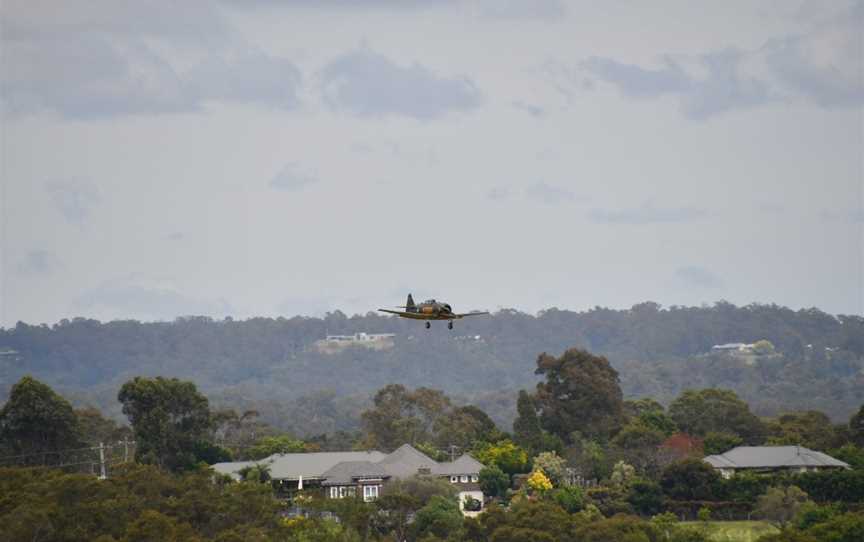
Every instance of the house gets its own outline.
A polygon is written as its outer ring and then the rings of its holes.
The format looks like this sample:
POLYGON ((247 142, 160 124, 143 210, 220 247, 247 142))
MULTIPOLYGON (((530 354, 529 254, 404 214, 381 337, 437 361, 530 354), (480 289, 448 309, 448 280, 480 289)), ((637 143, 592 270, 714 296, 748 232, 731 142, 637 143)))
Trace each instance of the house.
POLYGON ((323 339, 319 340, 314 343, 314 347, 320 352, 324 354, 334 354, 348 347, 355 346, 360 346, 375 350, 386 350, 392 348, 394 345, 395 334, 389 333, 371 334, 363 332, 359 332, 352 335, 328 335, 323 339))
POLYGON ((848 464, 844 462, 831 457, 826 454, 800 446, 738 446, 722 454, 706 456, 703 460, 718 470, 723 478, 731 478, 735 473, 744 471, 761 473, 786 472, 802 473, 827 469, 850 468, 848 464))
POLYGON ((725 344, 712 345, 712 352, 739 353, 752 353, 754 348, 754 344, 742 343, 725 343, 725 344))
POLYGON ((297 453, 276 454, 258 461, 226 462, 213 465, 215 471, 239 479, 239 472, 249 466, 264 465, 269 467, 272 483, 278 492, 288 494, 301 490, 317 489, 330 498, 340 498, 360 496, 366 501, 376 500, 383 487, 390 481, 420 475, 442 477, 457 487, 460 509, 467 515, 475 515, 478 511, 464 509, 469 498, 483 503, 483 494, 479 486, 479 472, 485 466, 466 453, 452 462, 437 462, 408 444, 404 444, 389 455, 378 451, 297 453))

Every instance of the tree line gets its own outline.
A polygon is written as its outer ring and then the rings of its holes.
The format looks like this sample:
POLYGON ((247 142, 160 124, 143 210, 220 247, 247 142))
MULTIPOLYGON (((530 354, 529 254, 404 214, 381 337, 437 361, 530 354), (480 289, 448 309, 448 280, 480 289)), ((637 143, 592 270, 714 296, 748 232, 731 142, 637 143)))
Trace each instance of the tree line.
POLYGON ((643 303, 624 310, 597 308, 580 312, 552 309, 533 315, 503 309, 488 318, 462 321, 452 333, 442 329, 424 330, 412 322, 372 314, 347 316, 337 311, 322 318, 254 318, 243 320, 184 317, 171 322, 97 321, 78 317, 49 325, 20 324, 0 331, 0 397, 5 397, 16 381, 27 373, 55 387, 76 404, 93 404, 118 421, 124 418, 115 399, 116 389, 135 375, 170 376, 195 381, 215 405, 240 411, 255 410, 269 424, 301 436, 360 429, 362 422, 358 414, 367 407, 376 391, 391 383, 440 389, 460 404, 474 404, 484 409, 498 425, 508 428, 515 418, 518 392, 536 385, 532 362, 538 351, 561 352, 574 345, 607 358, 619 373, 625 398, 649 396, 667 405, 685 389, 719 387, 734 390, 758 415, 774 415, 793 409, 819 409, 834 420, 846 419, 864 399, 864 320, 857 316, 835 316, 813 309, 796 311, 773 305, 736 306, 722 302, 712 306, 663 308, 653 303, 643 303), (378 351, 355 346, 329 355, 318 351, 313 344, 327 334, 351 334, 359 331, 396 333, 394 348, 378 351), (777 353, 746 359, 711 352, 712 345, 730 342, 751 343, 765 339, 773 344, 777 353))
POLYGON ((193 382, 163 377, 136 377, 124 382, 115 395, 131 427, 119 427, 91 410, 77 410, 49 386, 29 376, 17 381, 0 413, 0 449, 3 455, 31 457, 41 452, 76 447, 129 432, 136 442, 135 462, 115 466, 104 484, 72 469, 49 469, 26 463, 1 473, 0 521, 16 539, 73 540, 404 540, 504 541, 515 540, 706 540, 708 532, 679 523, 680 518, 708 520, 753 516, 767 519, 781 529, 775 540, 859 540, 864 521, 860 507, 864 494, 864 404, 845 422, 833 423, 819 411, 791 411, 772 418, 759 417, 733 391, 713 388, 682 391, 667 407, 650 398, 625 400, 616 370, 606 358, 575 347, 558 356, 543 353, 535 360, 536 386, 520 393, 513 432, 504 431, 478 406, 456 404, 442 390, 391 384, 380 389, 362 415, 362 431, 300 439, 261 422, 254 411, 239 413, 213 407, 193 382), (471 453, 485 465, 479 481, 489 499, 478 519, 463 518, 449 483, 421 476, 390 485, 377 502, 367 504, 360 499, 330 500, 312 491, 283 500, 269 488, 266 468, 248 469, 240 483, 216 476, 207 467, 218 460, 263 458, 273 453, 376 448, 387 452, 407 441, 437 459, 445 460, 451 447, 471 453), (792 475, 738 475, 726 481, 700 458, 742 444, 798 444, 824 451, 854 466, 853 470, 792 475), (284 517, 287 507, 300 505, 308 512, 302 517, 284 517), (75 521, 87 509, 87 521, 75 521))

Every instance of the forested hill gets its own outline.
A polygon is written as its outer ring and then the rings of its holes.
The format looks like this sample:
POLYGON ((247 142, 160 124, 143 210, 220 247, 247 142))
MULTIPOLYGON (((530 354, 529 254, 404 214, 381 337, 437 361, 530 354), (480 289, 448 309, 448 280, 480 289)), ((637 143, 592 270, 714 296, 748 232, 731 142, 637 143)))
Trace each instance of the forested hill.
POLYGON ((622 389, 628 397, 650 396, 667 403, 685 388, 723 387, 735 390, 758 414, 771 415, 787 410, 820 409, 836 419, 846 419, 864 400, 864 317, 833 316, 814 309, 796 311, 773 305, 736 306, 723 302, 707 307, 663 307, 647 302, 627 310, 595 309, 583 312, 549 309, 535 316, 511 310, 457 322, 453 332, 438 322, 427 332, 420 323, 372 314, 347 317, 338 311, 323 318, 254 318, 243 321, 188 317, 169 322, 65 320, 52 326, 20 324, 0 332, 0 393, 4 399, 12 384, 26 373, 42 379, 79 403, 88 403, 118 414, 117 389, 133 375, 164 375, 193 380, 217 405, 259 409, 266 421, 301 434, 355 428, 359 410, 376 390, 390 383, 438 388, 455 397, 478 404, 506 428, 513 415, 516 389, 533 387, 535 360, 541 351, 557 354, 574 345, 608 357, 621 374, 622 389), (396 334, 394 348, 380 351, 355 346, 333 354, 318 353, 313 344, 327 334, 352 334, 356 332, 396 334), (751 343, 765 338, 776 346, 776 353, 746 358, 710 353, 712 345, 733 342, 751 343))

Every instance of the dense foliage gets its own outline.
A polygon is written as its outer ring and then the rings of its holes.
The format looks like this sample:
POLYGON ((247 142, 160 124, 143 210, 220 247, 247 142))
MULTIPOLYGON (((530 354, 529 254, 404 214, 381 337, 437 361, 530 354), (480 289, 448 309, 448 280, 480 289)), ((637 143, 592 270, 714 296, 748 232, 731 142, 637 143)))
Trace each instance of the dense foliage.
POLYGON ((774 415, 791 410, 820 410, 835 421, 846 420, 864 401, 864 317, 832 316, 814 309, 796 311, 772 305, 735 306, 722 302, 709 307, 672 307, 665 310, 650 302, 624 310, 597 308, 582 312, 549 309, 535 316, 504 309, 489 317, 461 321, 453 332, 437 329, 427 332, 415 323, 372 314, 348 317, 338 311, 323 318, 254 318, 242 321, 189 317, 170 322, 98 321, 78 318, 51 325, 19 324, 0 333, 0 398, 8 393, 13 383, 27 373, 55 387, 75 405, 89 404, 121 420, 115 397, 120 385, 136 375, 160 375, 194 380, 215 406, 259 411, 263 422, 302 436, 360 429, 359 415, 375 392, 390 383, 444 390, 458 404, 472 403, 485 410, 500 427, 507 430, 515 416, 518 389, 533 389, 538 379, 532 372, 539 351, 557 355, 574 346, 607 358, 619 374, 624 397, 652 397, 667 405, 684 390, 716 387, 734 390, 758 416, 774 415), (332 354, 319 353, 313 343, 327 334, 350 334, 361 331, 397 333, 394 349, 378 351, 355 346, 332 354), (747 357, 711 353, 712 345, 730 342, 755 342, 766 338, 777 350, 747 357))

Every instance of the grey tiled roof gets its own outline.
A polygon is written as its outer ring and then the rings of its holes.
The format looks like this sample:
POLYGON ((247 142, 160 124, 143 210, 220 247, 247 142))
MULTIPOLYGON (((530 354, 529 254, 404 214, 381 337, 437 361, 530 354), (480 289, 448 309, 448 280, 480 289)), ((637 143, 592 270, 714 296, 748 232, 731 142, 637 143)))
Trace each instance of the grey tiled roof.
POLYGON ((455 461, 438 463, 407 443, 390 454, 384 454, 378 451, 360 452, 331 452, 276 454, 259 461, 251 461, 220 463, 213 465, 215 471, 238 478, 237 472, 249 465, 260 464, 269 466, 271 477, 277 480, 296 480, 301 476, 305 479, 322 479, 324 485, 349 484, 355 479, 360 477, 407 478, 426 470, 433 475, 476 475, 483 468, 482 464, 468 454, 463 455, 455 461))
POLYGON ((484 465, 468 454, 464 454, 453 462, 439 463, 433 469, 432 473, 442 475, 477 475, 484 466, 484 465))
POLYGON ((220 463, 213 465, 214 470, 227 474, 235 473, 250 464, 258 463, 270 465, 270 474, 273 479, 287 479, 294 480, 301 476, 305 479, 322 478, 324 473, 336 465, 343 462, 361 462, 366 461, 374 463, 384 459, 386 455, 378 451, 363 451, 359 452, 327 452, 305 453, 275 454, 257 462, 240 462, 220 463))
POLYGON ((389 475, 395 478, 406 478, 417 474, 422 469, 429 469, 430 473, 434 472, 434 468, 438 465, 435 461, 413 447, 409 444, 404 444, 379 462, 389 475))
POLYGON ((833 458, 823 453, 799 446, 740 446, 721 454, 708 456, 703 459, 716 468, 783 468, 806 467, 828 467, 849 468, 848 464, 833 458))
POLYGON ((348 461, 337 464, 323 474, 324 480, 323 485, 345 485, 353 483, 358 478, 386 478, 388 475, 382 465, 365 461, 348 461))

